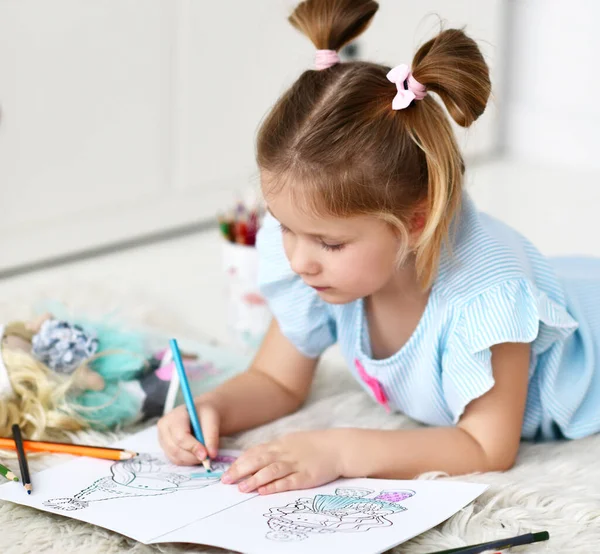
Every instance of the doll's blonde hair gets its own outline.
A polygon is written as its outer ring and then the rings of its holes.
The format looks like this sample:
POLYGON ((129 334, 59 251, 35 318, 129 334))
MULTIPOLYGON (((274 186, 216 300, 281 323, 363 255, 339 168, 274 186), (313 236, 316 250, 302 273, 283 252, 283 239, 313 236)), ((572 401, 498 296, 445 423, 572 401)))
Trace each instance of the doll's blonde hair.
POLYGON ((67 393, 73 383, 74 375, 66 377, 51 371, 47 366, 21 350, 4 347, 0 352, 7 370, 13 393, 10 397, 0 401, 0 436, 7 437, 12 435, 12 425, 18 423, 25 437, 35 440, 64 438, 67 432, 80 430, 88 426, 83 419, 79 417, 67 401, 67 393))

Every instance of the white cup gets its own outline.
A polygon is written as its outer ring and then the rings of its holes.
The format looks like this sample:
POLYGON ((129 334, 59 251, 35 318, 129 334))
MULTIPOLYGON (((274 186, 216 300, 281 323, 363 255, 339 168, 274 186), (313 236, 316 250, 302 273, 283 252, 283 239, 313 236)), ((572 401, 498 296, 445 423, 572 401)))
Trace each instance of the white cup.
POLYGON ((223 251, 222 259, 225 276, 227 309, 227 324, 232 346, 245 353, 251 353, 257 350, 263 339, 271 320, 271 315, 266 303, 259 291, 258 284, 258 253, 255 247, 231 242, 223 241, 223 251))

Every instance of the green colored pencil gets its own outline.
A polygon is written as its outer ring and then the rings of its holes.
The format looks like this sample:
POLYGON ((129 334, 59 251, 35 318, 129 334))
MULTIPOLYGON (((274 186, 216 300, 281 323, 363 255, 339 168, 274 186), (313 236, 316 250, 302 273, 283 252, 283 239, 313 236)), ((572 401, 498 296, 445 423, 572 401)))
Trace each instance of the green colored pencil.
POLYGON ((7 467, 1 464, 0 465, 0 474, 2 474, 6 479, 14 481, 19 481, 19 478, 7 467))

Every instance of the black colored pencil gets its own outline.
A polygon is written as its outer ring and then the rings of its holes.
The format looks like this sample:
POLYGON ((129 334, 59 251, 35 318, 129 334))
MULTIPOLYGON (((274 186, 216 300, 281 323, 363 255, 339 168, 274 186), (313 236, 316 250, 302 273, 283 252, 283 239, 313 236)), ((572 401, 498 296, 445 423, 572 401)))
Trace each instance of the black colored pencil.
POLYGON ((13 436, 15 443, 19 461, 21 477, 24 487, 28 494, 31 494, 32 488, 28 464, 23 444, 23 441, 20 428, 18 424, 14 424, 12 427, 13 436))
POLYGON ((460 547, 436 552, 431 554, 477 554, 489 550, 503 550, 514 546, 518 546, 548 540, 549 538, 549 533, 545 531, 542 532, 530 533, 510 538, 492 541, 469 546, 460 547))

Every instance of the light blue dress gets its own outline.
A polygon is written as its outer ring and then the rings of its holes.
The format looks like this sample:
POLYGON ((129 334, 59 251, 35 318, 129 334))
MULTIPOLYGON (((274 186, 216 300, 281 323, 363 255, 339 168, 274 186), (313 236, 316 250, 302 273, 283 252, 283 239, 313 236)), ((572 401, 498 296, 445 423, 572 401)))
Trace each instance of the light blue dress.
POLYGON ((399 411, 418 421, 435 426, 449 426, 457 423, 467 405, 491 389, 493 382, 490 346, 507 342, 531 343, 532 352, 529 373, 529 386, 522 435, 526 439, 577 438, 600 432, 600 259, 547 259, 520 234, 497 220, 478 211, 469 197, 465 195, 451 250, 442 252, 438 274, 422 317, 408 341, 397 353, 386 359, 372 359, 363 299, 342 305, 328 305, 292 271, 285 255, 278 222, 271 216, 266 217, 258 237, 260 287, 284 335, 307 357, 316 357, 337 341, 349 368, 368 394, 391 410, 399 411))

